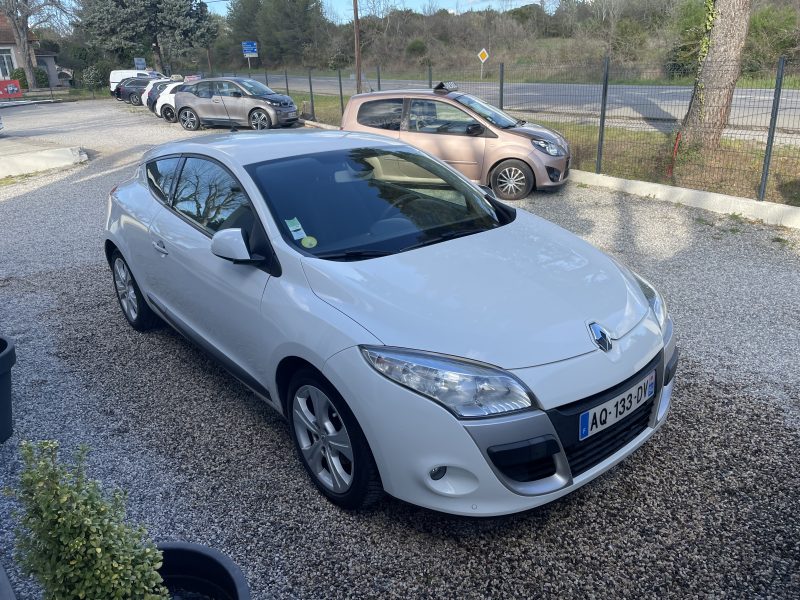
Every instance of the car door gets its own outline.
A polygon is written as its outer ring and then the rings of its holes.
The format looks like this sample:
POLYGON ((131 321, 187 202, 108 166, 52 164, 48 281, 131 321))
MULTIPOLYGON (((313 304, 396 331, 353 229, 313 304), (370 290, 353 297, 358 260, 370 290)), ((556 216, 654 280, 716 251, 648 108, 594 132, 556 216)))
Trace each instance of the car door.
POLYGON ((249 103, 244 97, 242 90, 232 82, 228 81, 217 81, 215 84, 215 93, 214 100, 219 99, 222 107, 224 118, 232 122, 241 123, 247 123, 249 103))
POLYGON ((400 140, 410 144, 443 160, 472 180, 480 180, 484 161, 485 141, 483 134, 483 128, 476 119, 464 111, 444 101, 431 99, 410 98, 406 127, 400 131, 400 140))
POLYGON ((149 228, 153 246, 153 260, 158 262, 158 275, 153 284, 154 303, 176 327, 213 354, 253 387, 253 381, 258 381, 259 363, 264 355, 264 332, 259 326, 261 301, 270 275, 258 266, 234 263, 211 254, 211 236, 220 229, 238 227, 250 232, 249 239, 261 225, 249 199, 239 183, 228 170, 219 163, 206 157, 188 156, 183 163, 169 207, 158 215, 149 228))
POLYGON ((220 119, 219 115, 224 112, 221 103, 221 99, 214 103, 214 82, 206 81, 201 81, 194 85, 192 92, 195 97, 191 99, 191 106, 198 115, 201 121, 212 121, 220 119))

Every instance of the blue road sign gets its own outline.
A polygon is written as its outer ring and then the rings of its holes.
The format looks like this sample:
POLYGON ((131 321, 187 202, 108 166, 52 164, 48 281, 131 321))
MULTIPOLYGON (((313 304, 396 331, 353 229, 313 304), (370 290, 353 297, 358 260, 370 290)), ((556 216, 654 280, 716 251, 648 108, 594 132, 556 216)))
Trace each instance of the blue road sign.
POLYGON ((243 41, 241 45, 244 57, 258 57, 258 45, 256 41, 243 41))

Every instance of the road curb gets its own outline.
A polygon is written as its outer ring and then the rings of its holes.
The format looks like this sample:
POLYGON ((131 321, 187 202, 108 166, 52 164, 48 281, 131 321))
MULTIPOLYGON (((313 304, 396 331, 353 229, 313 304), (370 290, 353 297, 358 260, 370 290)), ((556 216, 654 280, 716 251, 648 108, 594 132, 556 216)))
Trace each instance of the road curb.
POLYGON ((303 125, 309 127, 327 130, 334 130, 339 131, 340 129, 339 127, 313 121, 309 120, 302 120, 303 125))
POLYGON ((0 162, 0 178, 27 174, 42 171, 66 167, 88 161, 88 156, 81 147, 66 147, 41 150, 4 156, 0 162))
POLYGON ((701 191, 655 183, 625 179, 572 169, 569 177, 573 182, 596 186, 663 201, 690 206, 724 214, 736 213, 748 219, 759 220, 769 224, 800 229, 800 207, 786 205, 710 192, 701 191))

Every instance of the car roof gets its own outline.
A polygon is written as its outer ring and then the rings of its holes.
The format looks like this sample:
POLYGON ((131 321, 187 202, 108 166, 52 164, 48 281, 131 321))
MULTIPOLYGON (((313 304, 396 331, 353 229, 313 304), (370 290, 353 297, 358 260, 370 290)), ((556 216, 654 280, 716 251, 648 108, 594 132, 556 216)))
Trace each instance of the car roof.
POLYGON ((304 155, 325 151, 345 150, 368 147, 385 147, 406 148, 406 144, 384 136, 359 132, 299 129, 293 130, 264 132, 246 131, 206 135, 167 143, 149 150, 142 158, 143 163, 165 155, 197 153, 217 158, 226 157, 235 164, 244 165, 265 161, 304 155))
POLYGON ((375 97, 406 97, 445 98, 454 99, 465 94, 460 91, 454 91, 447 93, 434 92, 432 89, 398 89, 393 90, 388 90, 367 92, 359 94, 353 95, 351 99, 356 99, 361 101, 375 97))

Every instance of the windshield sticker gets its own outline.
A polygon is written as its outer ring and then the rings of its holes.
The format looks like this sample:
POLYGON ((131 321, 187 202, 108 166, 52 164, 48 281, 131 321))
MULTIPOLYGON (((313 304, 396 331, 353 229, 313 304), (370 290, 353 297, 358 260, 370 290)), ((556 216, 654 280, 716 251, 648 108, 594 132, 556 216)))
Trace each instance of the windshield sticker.
POLYGON ((302 227, 302 226, 297 218, 284 220, 291 233, 294 240, 300 240, 307 237, 302 227))
POLYGON ((309 249, 314 248, 318 243, 316 238, 312 236, 307 236, 301 239, 301 244, 304 248, 309 249))

